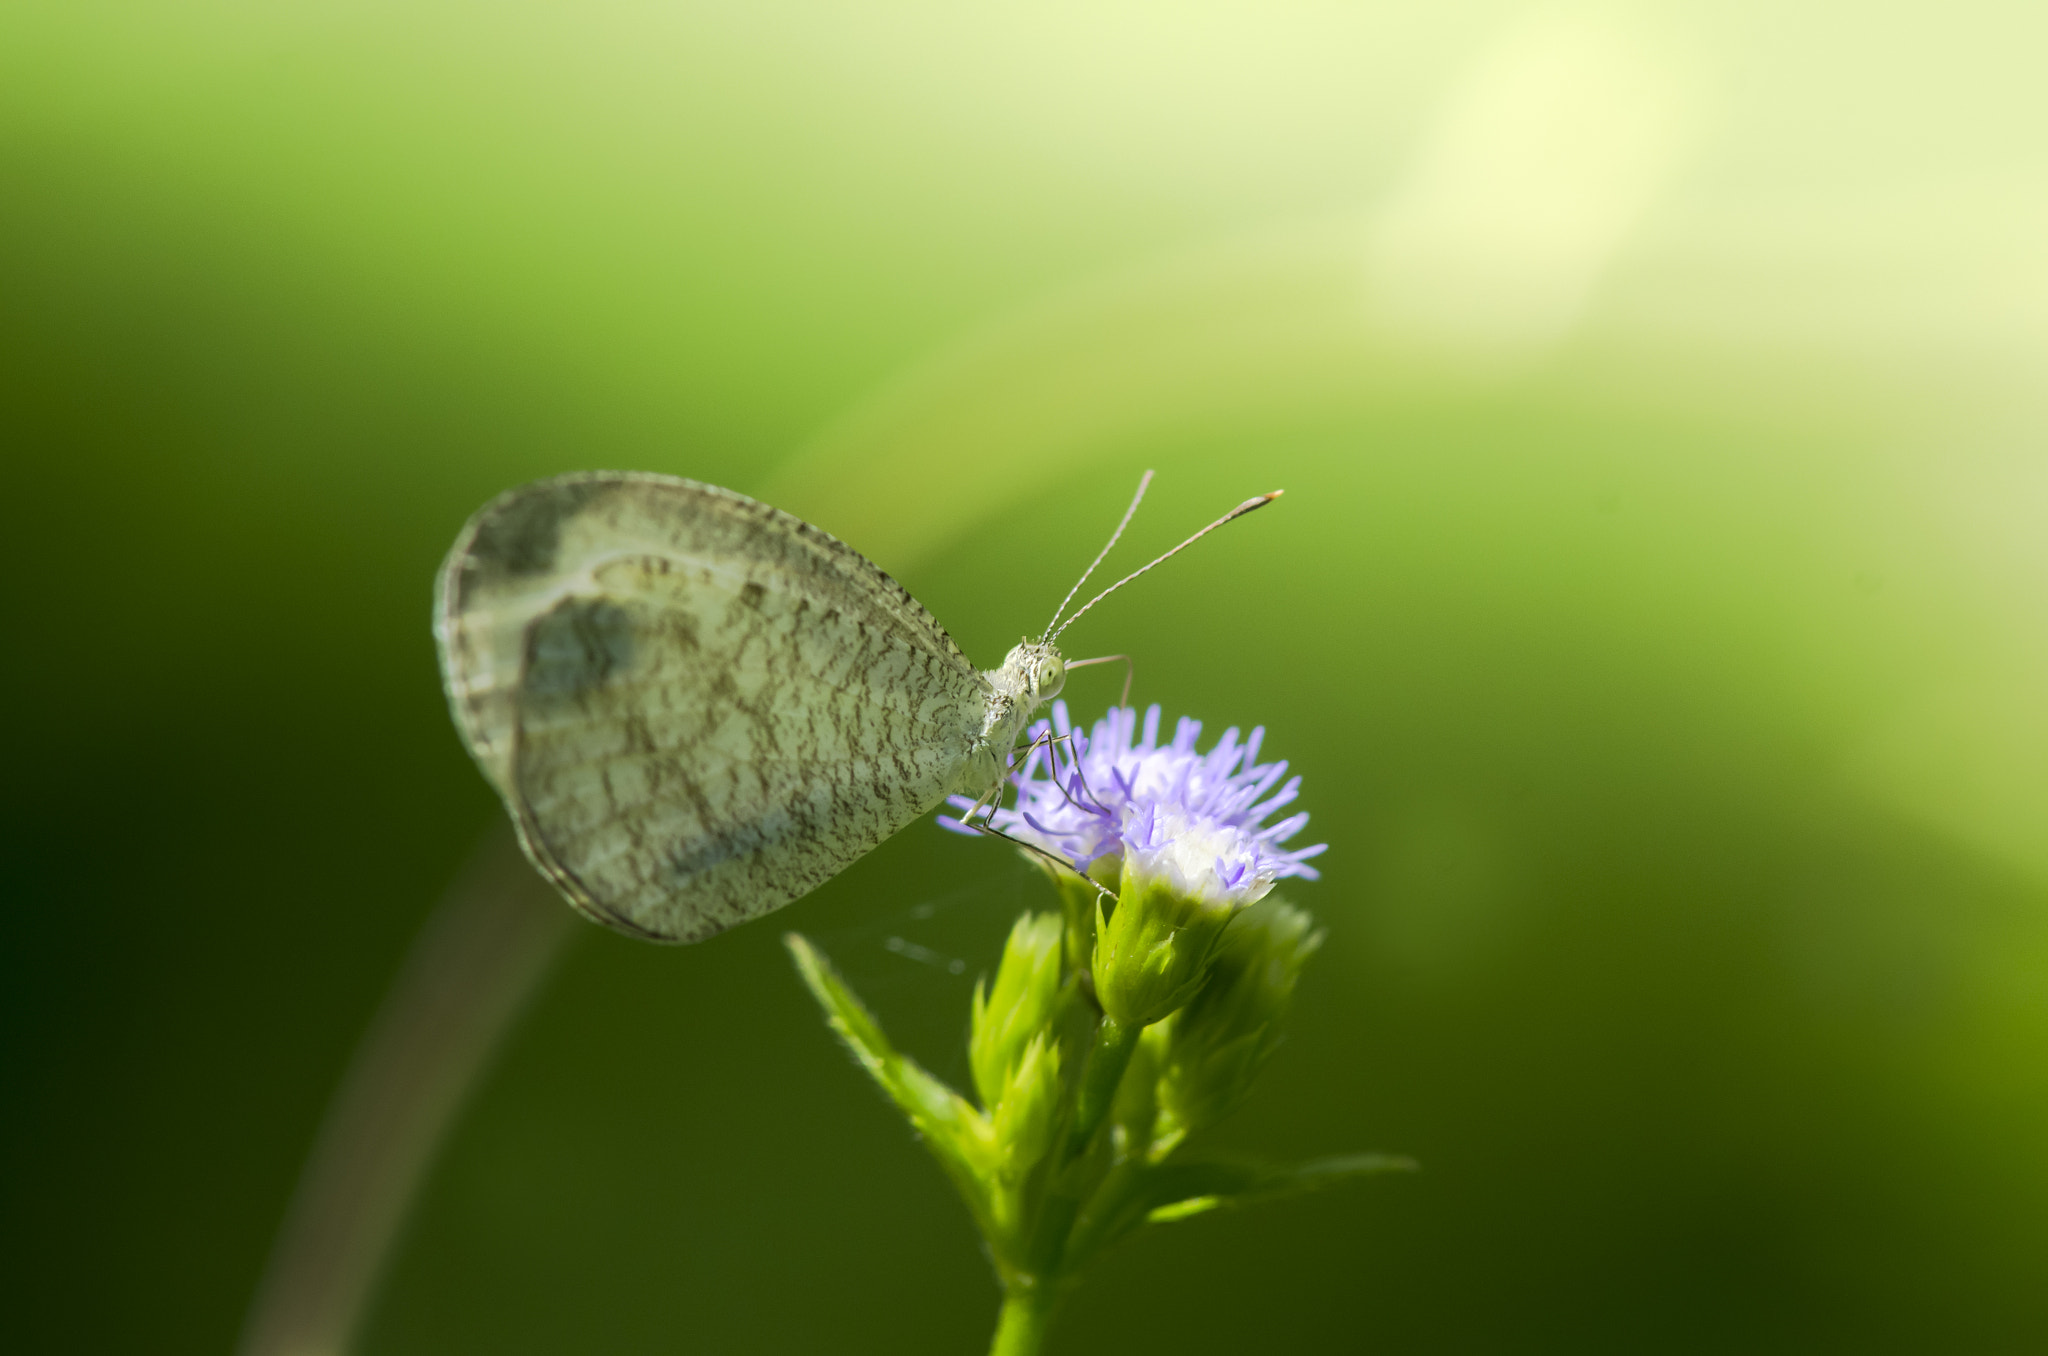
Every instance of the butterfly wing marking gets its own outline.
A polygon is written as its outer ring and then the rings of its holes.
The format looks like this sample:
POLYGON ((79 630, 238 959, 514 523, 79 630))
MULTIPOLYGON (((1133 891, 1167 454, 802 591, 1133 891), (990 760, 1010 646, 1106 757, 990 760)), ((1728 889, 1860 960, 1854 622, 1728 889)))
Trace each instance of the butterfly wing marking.
POLYGON ((829 534, 737 493, 680 479, 633 473, 590 473, 540 482, 503 495, 471 520, 443 568, 437 617, 445 678, 458 727, 514 817, 529 855, 583 912, 622 931, 666 941, 696 941, 797 899, 938 803, 955 782, 983 722, 988 686, 934 618, 885 573, 829 534))

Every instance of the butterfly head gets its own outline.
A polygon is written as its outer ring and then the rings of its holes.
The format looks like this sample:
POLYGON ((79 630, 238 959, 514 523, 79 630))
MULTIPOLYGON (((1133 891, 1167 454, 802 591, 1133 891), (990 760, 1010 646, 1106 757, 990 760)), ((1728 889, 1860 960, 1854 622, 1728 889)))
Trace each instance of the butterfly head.
POLYGON ((1066 675, 1066 662, 1056 647, 1048 642, 1025 640, 1010 651, 999 671, 997 686, 1005 690, 1028 709, 1053 698, 1062 690, 1066 675))
POLYGON ((975 744, 986 764, 976 764, 982 770, 959 784, 971 795, 978 795, 996 779, 1006 752, 1014 743, 1041 704, 1056 697, 1064 685, 1067 666, 1059 651, 1048 642, 1026 640, 1011 649, 1001 666, 982 675, 988 686, 983 725, 975 744))

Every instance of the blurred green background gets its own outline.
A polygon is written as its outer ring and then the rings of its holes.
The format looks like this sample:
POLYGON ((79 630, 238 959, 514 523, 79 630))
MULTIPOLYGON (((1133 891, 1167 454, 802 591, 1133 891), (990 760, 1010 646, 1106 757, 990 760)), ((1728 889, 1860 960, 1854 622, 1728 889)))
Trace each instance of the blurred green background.
MULTIPOLYGON (((1284 1050, 1226 1141, 1286 1158, 1370 1148, 1415 1154, 1419 1177, 1153 1232, 1113 1256, 1055 1333, 1057 1351, 2020 1352, 2048 1347, 2048 91, 2048 10, 2008 4, 809 4, 15 0, 0 11, 0 445, 5 447, 6 683, 5 1346, 9 1351, 229 1350, 329 1095, 421 922, 499 813, 447 724, 427 625, 431 574, 466 514, 502 487, 569 468, 654 468, 758 493, 841 534, 903 580, 984 664, 1044 620, 1149 464, 1162 476, 1124 551, 1133 562, 1253 491, 1289 496, 1089 615, 1067 650, 1134 652, 1140 703, 1248 726, 1303 774, 1326 877, 1289 892, 1330 927, 1284 1050)), ((963 1209, 823 1028, 776 940, 783 925, 810 933, 932 1068, 960 1079, 968 988, 1040 884, 1004 851, 917 825, 776 920, 674 951, 580 928, 437 1159, 362 1335, 364 1352, 979 1351, 998 1298, 963 1209), (965 976, 907 958, 892 937, 968 962, 965 976)), ((1078 715, 1100 713, 1116 684, 1101 670, 1070 685, 1078 715)))

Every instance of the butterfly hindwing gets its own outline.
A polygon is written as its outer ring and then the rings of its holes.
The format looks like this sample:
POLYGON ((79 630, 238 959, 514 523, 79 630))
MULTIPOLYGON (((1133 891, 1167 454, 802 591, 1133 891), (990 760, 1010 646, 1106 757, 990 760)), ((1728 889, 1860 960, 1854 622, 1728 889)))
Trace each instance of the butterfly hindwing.
POLYGON ((982 724, 987 686, 936 621, 887 575, 830 535, 739 494, 675 478, 599 472, 540 482, 502 496, 472 519, 443 569, 437 624, 455 719, 516 820, 529 854, 582 910, 624 931, 671 941, 695 941, 796 899, 938 803, 952 784, 982 724))

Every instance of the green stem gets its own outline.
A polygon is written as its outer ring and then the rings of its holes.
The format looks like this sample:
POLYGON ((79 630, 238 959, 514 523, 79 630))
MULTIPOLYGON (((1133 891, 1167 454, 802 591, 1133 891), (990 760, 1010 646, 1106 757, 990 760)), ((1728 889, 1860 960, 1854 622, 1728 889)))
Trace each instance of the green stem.
POLYGON ((1084 1154, 1094 1134, 1110 1111, 1119 1085, 1135 1051, 1143 1027, 1122 1025, 1106 1014, 1098 1026, 1095 1045, 1086 1068, 1066 1157, 1070 1160, 1084 1154))
POLYGON ((1128 1192, 1134 1179, 1145 1164, 1141 1159, 1121 1161, 1113 1167, 1091 1195, 1090 1204, 1096 1207, 1083 1219, 1077 1211, 1067 1216, 1062 1227, 1063 1240, 1058 1259, 1060 1267, 1070 1272, 1086 1265, 1090 1258, 1105 1245, 1107 1230, 1118 1222, 1120 1213, 1117 1207, 1128 1192))
POLYGON ((1041 1349, 1050 1318, 1050 1308, 1044 1296, 1026 1291, 1014 1291, 1006 1294, 990 1351, 990 1356, 1037 1356, 1041 1349))
POLYGON ((1081 1211, 1083 1200, 1095 1186, 1090 1171, 1079 1161, 1086 1157, 1094 1136, 1114 1104, 1116 1093, 1137 1049, 1142 1027, 1124 1027, 1105 1014, 1097 1027, 1095 1044, 1083 1073, 1074 1122, 1025 1254, 1030 1268, 1044 1276, 1059 1276, 1068 1236, 1081 1211))
POLYGON ((1080 1212, 1081 1198, 1071 1187, 1064 1188, 1056 1186, 1045 1202, 1036 1228, 1029 1243, 1028 1256, 1032 1265, 1052 1275, 1064 1255, 1067 1238, 1080 1212))

